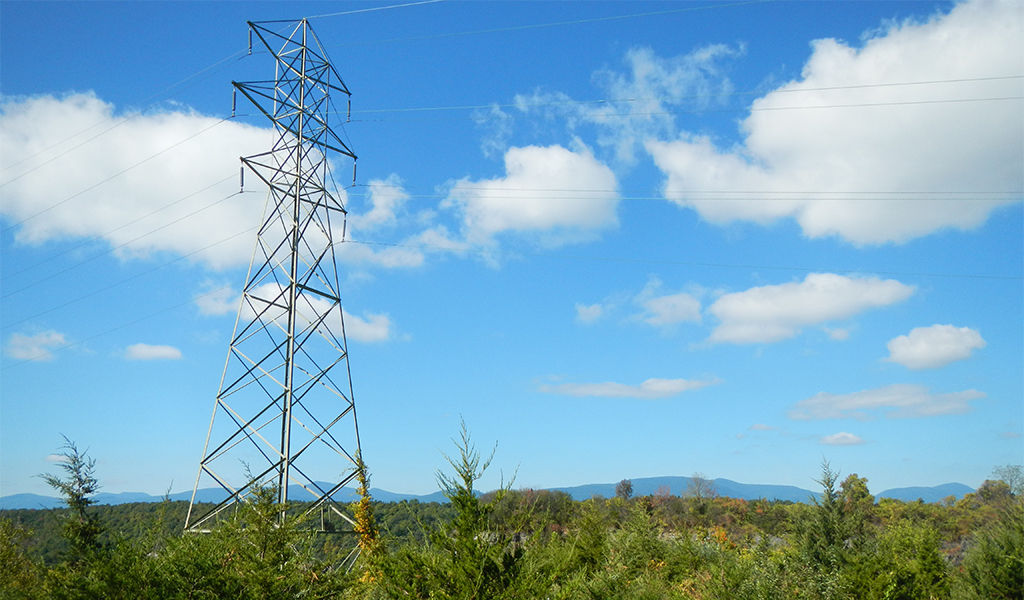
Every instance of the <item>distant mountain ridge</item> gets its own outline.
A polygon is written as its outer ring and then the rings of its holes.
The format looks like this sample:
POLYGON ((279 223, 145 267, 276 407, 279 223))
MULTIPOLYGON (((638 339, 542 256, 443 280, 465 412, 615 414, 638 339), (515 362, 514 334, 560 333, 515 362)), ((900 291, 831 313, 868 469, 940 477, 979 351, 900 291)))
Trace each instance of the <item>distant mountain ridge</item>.
MULTIPOLYGON (((714 479, 716 495, 747 500, 765 499, 798 502, 808 502, 820 494, 796 486, 761 484, 745 484, 726 479, 714 479)), ((920 499, 927 503, 937 502, 952 495, 959 499, 975 490, 961 483, 948 483, 936 486, 893 488, 876 494, 876 498, 889 498, 910 502, 920 499)), ((634 496, 650 495, 665 491, 680 497, 688 490, 691 478, 682 476, 632 478, 634 496)), ((0 497, 0 510, 17 509, 46 509, 62 507, 63 503, 60 499, 41 495, 24 493, 0 497)), ((616 483, 599 483, 547 489, 566 492, 575 500, 585 500, 595 496, 614 497, 616 483)), ((95 496, 96 503, 112 505, 141 502, 160 502, 164 497, 138 492, 100 493, 95 496)), ((371 487, 371 497, 382 502, 396 502, 404 500, 423 502, 446 502, 441 491, 426 495, 402 494, 371 487)), ((218 488, 208 488, 197 491, 196 500, 203 502, 218 502, 226 497, 226 492, 218 488)), ((351 502, 359 499, 356 490, 344 487, 334 498, 341 502, 351 502)), ((297 501, 309 501, 313 497, 299 486, 289 489, 290 497, 297 501)), ((190 501, 192 495, 190 491, 168 495, 170 500, 190 501)))

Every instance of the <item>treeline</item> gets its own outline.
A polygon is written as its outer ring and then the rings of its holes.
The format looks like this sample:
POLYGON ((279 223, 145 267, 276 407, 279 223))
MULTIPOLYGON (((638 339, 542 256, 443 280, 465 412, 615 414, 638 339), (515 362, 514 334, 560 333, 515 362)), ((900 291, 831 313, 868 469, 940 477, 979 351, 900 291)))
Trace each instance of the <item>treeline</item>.
POLYGON ((356 503, 356 534, 327 536, 310 534, 294 506, 283 521, 273 488, 259 488, 255 496, 206 535, 181 535, 186 502, 92 507, 87 496, 96 489, 90 461, 81 459, 62 481, 69 508, 45 511, 5 511, 0 517, 0 598, 335 598, 358 599, 412 598, 489 599, 493 598, 622 599, 978 599, 1024 598, 1024 500, 1021 467, 1002 467, 974 493, 933 504, 872 498, 865 479, 852 474, 842 479, 826 464, 822 465, 820 501, 809 504, 718 497, 708 481, 701 477, 682 497, 664 493, 633 498, 629 481, 620 482, 616 497, 574 501, 563 492, 503 489, 480 497, 474 488, 487 466, 464 431, 449 473, 440 476, 449 503, 356 503))

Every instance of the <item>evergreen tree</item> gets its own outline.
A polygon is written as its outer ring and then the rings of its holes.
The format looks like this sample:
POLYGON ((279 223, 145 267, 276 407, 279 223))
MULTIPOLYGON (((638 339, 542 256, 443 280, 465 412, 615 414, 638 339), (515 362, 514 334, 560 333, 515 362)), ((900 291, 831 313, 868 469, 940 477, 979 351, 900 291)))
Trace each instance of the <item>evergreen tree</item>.
POLYGON ((70 511, 65 515, 63 523, 63 535, 70 545, 77 558, 99 549, 102 528, 94 513, 87 509, 95 503, 93 497, 99 488, 98 480, 95 475, 95 460, 88 457, 86 452, 80 452, 75 443, 63 435, 65 442, 59 455, 62 459, 58 464, 64 472, 65 477, 48 474, 41 475, 45 482, 59 492, 70 511))

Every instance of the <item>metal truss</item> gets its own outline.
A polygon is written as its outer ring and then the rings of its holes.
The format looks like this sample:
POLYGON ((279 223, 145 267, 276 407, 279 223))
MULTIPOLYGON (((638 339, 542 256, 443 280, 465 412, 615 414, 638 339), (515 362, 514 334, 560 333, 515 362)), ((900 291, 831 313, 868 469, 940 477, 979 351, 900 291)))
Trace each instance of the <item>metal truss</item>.
POLYGON ((276 33, 260 23, 249 22, 250 54, 254 36, 276 60, 275 80, 232 84, 246 97, 273 123, 276 141, 269 152, 241 158, 243 175, 248 169, 269 188, 267 205, 249 270, 185 526, 186 531, 205 531, 229 508, 242 501, 258 486, 275 485, 283 513, 290 497, 311 501, 306 514, 320 511, 320 530, 349 529, 353 522, 335 496, 363 469, 334 250, 334 238, 344 239, 345 207, 328 189, 332 181, 328 157, 332 154, 352 159, 354 176, 355 155, 330 127, 331 93, 351 95, 306 20, 288 22, 276 33), (197 490, 220 486, 228 496, 214 506, 197 503, 197 490))

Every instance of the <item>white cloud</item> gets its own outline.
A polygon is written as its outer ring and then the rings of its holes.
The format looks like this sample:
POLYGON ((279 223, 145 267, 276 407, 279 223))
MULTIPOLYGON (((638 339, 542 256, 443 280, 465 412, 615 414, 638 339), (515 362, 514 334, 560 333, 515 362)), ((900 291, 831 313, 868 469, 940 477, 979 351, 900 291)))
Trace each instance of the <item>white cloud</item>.
MULTIPOLYGON (((598 144, 613 151, 617 160, 625 164, 633 164, 635 148, 652 136, 674 136, 676 131, 673 109, 677 107, 704 108, 713 102, 723 102, 734 88, 719 66, 724 60, 742 54, 745 49, 716 44, 698 48, 689 54, 668 58, 658 57, 650 47, 629 48, 624 57, 625 73, 604 68, 593 75, 607 102, 576 102, 564 92, 536 92, 531 95, 516 95, 515 105, 522 113, 564 118, 570 131, 574 131, 582 124, 596 125, 599 129, 598 144)), ((497 123, 500 142, 507 138, 509 123, 507 119, 497 123)))
POLYGON ((860 445, 864 443, 864 440, 860 437, 854 434, 846 432, 840 432, 835 434, 824 436, 820 439, 820 444, 825 445, 847 446, 852 445, 860 445))
POLYGON ((369 343, 388 341, 391 336, 391 325, 389 317, 385 314, 364 313, 362 318, 353 315, 343 310, 345 325, 346 337, 352 340, 369 343))
POLYGON ((51 454, 46 456, 44 460, 47 462, 56 463, 60 463, 66 461, 66 457, 58 454, 51 454))
POLYGON ((205 292, 195 298, 195 302, 199 310, 200 314, 207 316, 216 316, 234 313, 238 310, 240 298, 230 286, 218 287, 214 287, 213 282, 207 282, 204 286, 205 292))
POLYGON ((1022 5, 1018 2, 978 0, 958 4, 948 13, 922 23, 897 23, 856 49, 834 39, 817 40, 799 81, 790 82, 754 102, 752 114, 741 124, 746 137, 742 146, 722 151, 707 137, 687 133, 672 141, 647 140, 646 148, 666 177, 665 198, 696 211, 707 221, 720 224, 743 220, 766 224, 781 218, 794 218, 809 238, 835 235, 856 244, 900 243, 946 228, 969 230, 980 226, 997 206, 1019 201, 1024 173, 1024 119, 1019 100, 967 101, 963 100, 1020 96, 1020 82, 1014 79, 976 80, 1024 72, 1024 38, 1021 34, 1022 5), (966 80, 970 81, 922 85, 877 85, 893 83, 966 80), (853 104, 882 106, 851 108, 812 108, 853 104), (800 110, 779 110, 788 107, 806 107, 800 110))
POLYGON ((647 299, 642 303, 646 311, 643 320, 651 325, 660 326, 673 325, 685 321, 700 322, 700 301, 686 293, 674 294, 647 299))
POLYGON ((474 119, 479 127, 488 130, 481 143, 481 149, 486 157, 490 158, 497 155, 503 155, 508 148, 508 140, 512 134, 513 117, 494 104, 486 111, 479 111, 474 114, 474 119))
POLYGON ((553 385, 545 384, 538 387, 539 392, 569 395, 580 397, 589 396, 647 399, 658 399, 677 395, 685 391, 698 389, 720 382, 716 379, 704 381, 680 379, 665 379, 651 378, 638 385, 630 385, 612 382, 575 384, 571 383, 553 385))
POLYGON ((474 182, 464 178, 453 184, 442 207, 453 208, 461 213, 465 241, 473 245, 492 245, 494 236, 506 231, 533 236, 540 244, 551 247, 594 238, 598 231, 614 227, 618 224, 616 209, 619 201, 616 177, 607 166, 599 162, 585 146, 578 142, 574 151, 557 145, 546 147, 531 146, 510 148, 505 155, 505 177, 474 182))
MULTIPOLYGON (((337 308, 329 301, 315 294, 301 293, 297 297, 298 329, 303 329, 326 313, 323 323, 327 323, 327 329, 336 335, 340 335, 339 318, 344 318, 345 339, 369 343, 388 341, 391 337, 391 323, 387 314, 363 312, 361 317, 353 315, 343 309, 339 316, 337 308)), ((268 283, 256 287, 250 294, 248 301, 243 302, 243 318, 252 320, 258 313, 262 322, 267 323, 275 321, 282 325, 286 320, 286 312, 283 306, 286 301, 283 296, 284 288, 276 283, 268 283)), ((322 333, 327 334, 325 329, 322 333)))
POLYGON ((424 263, 428 254, 460 254, 471 248, 466 242, 454 239, 443 225, 437 225, 419 232, 396 244, 368 243, 358 239, 350 243, 337 244, 334 249, 338 260, 351 265, 373 265, 388 268, 408 268, 420 266, 424 263))
POLYGON ((941 367, 956 361, 969 358, 973 350, 983 348, 987 345, 980 333, 967 327, 957 328, 951 325, 941 325, 937 324, 930 327, 919 327, 914 329, 907 335, 901 335, 888 342, 887 347, 891 353, 887 360, 915 370, 941 367))
POLYGON ((823 328, 831 340, 838 341, 844 341, 849 339, 850 333, 849 329, 839 328, 823 328))
POLYGON ((651 277, 644 289, 632 300, 645 310, 634 317, 656 327, 667 329, 682 322, 701 322, 701 302, 691 294, 683 292, 672 294, 661 294, 662 282, 656 277, 651 277))
POLYGON ((915 288, 893 280, 881 280, 877 278, 852 278, 828 273, 811 274, 802 282, 757 287, 741 292, 722 295, 707 310, 721 321, 708 339, 713 342, 742 343, 772 343, 793 337, 799 333, 801 327, 842 319, 847 319, 868 309, 882 307, 903 301, 913 294, 915 288))
POLYGON ((6 349, 8 356, 16 359, 34 361, 47 361, 52 360, 56 357, 51 351, 59 348, 66 343, 64 335, 55 331, 48 331, 30 336, 15 333, 9 337, 6 349))
POLYGON ((890 418, 911 418, 965 413, 971 409, 969 401, 986 397, 984 393, 974 390, 942 394, 933 394, 924 386, 909 384, 895 384, 884 387, 847 394, 834 394, 823 392, 795 404, 788 414, 789 418, 799 420, 851 418, 859 420, 869 420, 881 413, 890 418))
POLYGON ((29 245, 70 237, 98 237, 117 247, 122 258, 162 251, 194 255, 191 259, 217 269, 245 265, 251 256, 254 232, 231 237, 258 225, 265 199, 264 188, 254 186, 256 177, 249 177, 245 189, 261 192, 231 195, 238 191, 239 156, 267 151, 272 141, 272 131, 189 112, 168 112, 140 115, 116 115, 114 107, 91 94, 72 94, 59 98, 51 96, 6 99, 0 106, 0 154, 4 176, 2 213, 11 221, 20 222, 15 239, 29 245), (102 127, 67 137, 97 123, 102 127), (107 130, 86 143, 87 135, 107 130))
POLYGON ((182 354, 180 350, 171 346, 163 345, 150 345, 142 343, 137 343, 127 347, 125 354, 126 360, 141 360, 145 361, 154 360, 178 360, 182 358, 182 354))
POLYGON ((604 310, 602 304, 584 305, 578 302, 575 306, 577 314, 577 319, 580 323, 587 324, 592 324, 603 316, 604 310))
POLYGON ((335 246, 335 254, 338 260, 351 265, 373 265, 387 268, 410 267, 420 266, 426 258, 421 248, 415 246, 416 240, 407 240, 399 245, 384 246, 374 251, 374 246, 366 243, 362 239, 349 242, 342 243, 335 246))
POLYGON ((770 431, 778 429, 777 427, 773 427, 768 425, 759 423, 759 424, 752 425, 749 429, 753 431, 770 431))
POLYGON ((369 231, 398 224, 398 215, 409 196, 402 186, 401 179, 395 174, 391 174, 386 180, 372 180, 368 183, 369 197, 371 207, 369 211, 361 214, 350 212, 348 216, 349 227, 356 232, 369 231))

